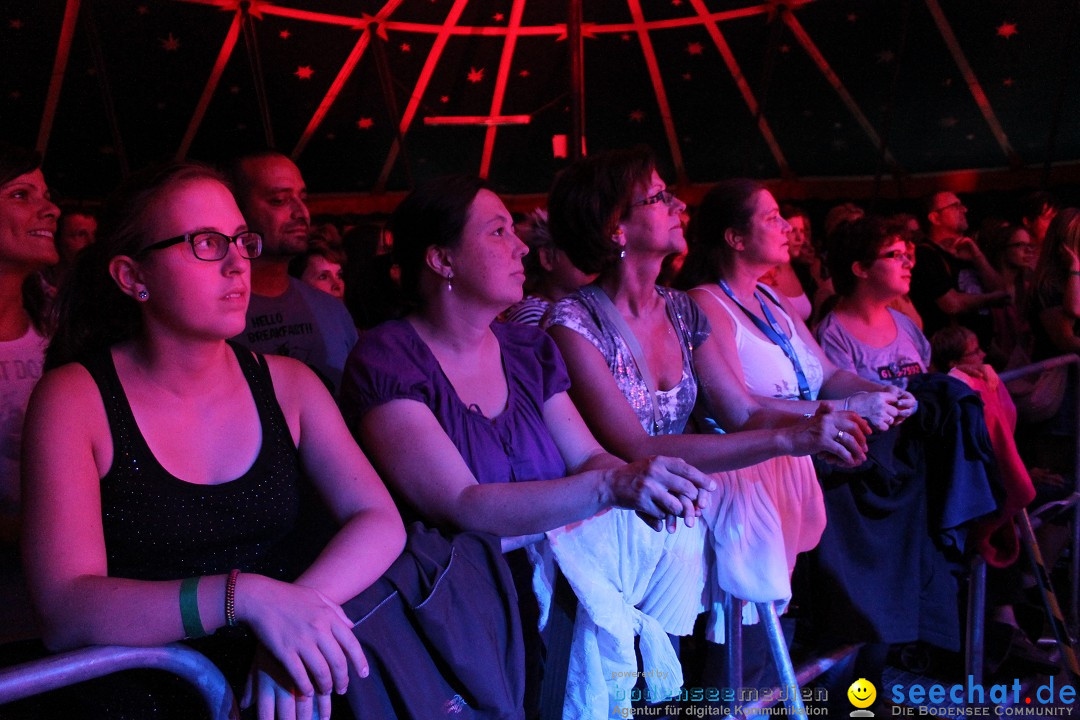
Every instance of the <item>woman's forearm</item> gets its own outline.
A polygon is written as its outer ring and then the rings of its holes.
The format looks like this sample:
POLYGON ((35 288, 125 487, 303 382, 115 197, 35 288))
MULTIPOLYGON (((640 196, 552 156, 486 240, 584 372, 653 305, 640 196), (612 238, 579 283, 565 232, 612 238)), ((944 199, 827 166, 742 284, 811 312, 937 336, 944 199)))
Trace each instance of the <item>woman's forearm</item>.
MULTIPOLYGON (((181 581, 144 581, 96 575, 85 575, 75 579, 64 589, 53 588, 48 599, 38 603, 44 644, 51 650, 58 651, 89 645, 112 645, 153 646, 177 641, 186 637, 180 609, 181 581)), ((201 576, 196 590, 200 622, 206 632, 212 632, 225 624, 224 603, 226 575, 201 576)))
POLYGON ((296 584, 316 589, 333 601, 340 604, 356 596, 379 578, 400 554, 405 544, 405 531, 398 512, 385 512, 376 508, 357 513, 335 535, 308 569, 297 578, 296 584))

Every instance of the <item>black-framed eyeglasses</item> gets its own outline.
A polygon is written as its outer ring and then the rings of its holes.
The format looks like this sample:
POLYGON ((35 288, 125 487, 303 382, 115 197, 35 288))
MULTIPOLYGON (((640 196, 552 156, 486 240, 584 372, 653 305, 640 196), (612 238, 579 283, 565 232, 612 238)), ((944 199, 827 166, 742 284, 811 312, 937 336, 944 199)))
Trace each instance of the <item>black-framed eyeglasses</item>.
POLYGON ((253 231, 245 231, 233 236, 214 231, 201 231, 182 235, 156 242, 143 248, 138 254, 142 254, 153 250, 163 249, 184 242, 189 242, 196 258, 205 261, 219 261, 227 256, 230 243, 235 242, 242 258, 255 259, 261 254, 263 237, 260 233, 253 231))
POLYGON ((949 209, 955 208, 961 211, 966 211, 967 209, 960 200, 958 200, 941 207, 934 212, 943 212, 949 209))
POLYGON ((897 250, 893 250, 881 254, 877 256, 877 259, 883 259, 898 260, 903 263, 904 262, 912 263, 914 259, 913 255, 907 251, 897 250))
POLYGON ((642 206, 647 206, 654 205, 659 203, 670 204, 675 197, 673 193, 666 189, 660 191, 653 195, 647 197, 640 201, 635 202, 631 204, 631 207, 642 206))

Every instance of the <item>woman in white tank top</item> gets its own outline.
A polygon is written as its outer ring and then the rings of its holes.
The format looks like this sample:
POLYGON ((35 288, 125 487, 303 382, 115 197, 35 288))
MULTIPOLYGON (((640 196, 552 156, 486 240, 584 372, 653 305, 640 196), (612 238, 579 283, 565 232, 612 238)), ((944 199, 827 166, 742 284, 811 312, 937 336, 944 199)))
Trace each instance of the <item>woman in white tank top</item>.
MULTIPOLYGON (((878 384, 836 367, 828 360, 787 298, 757 282, 768 269, 788 259, 788 222, 781 217, 775 198, 760 184, 750 180, 733 180, 718 184, 706 195, 690 228, 693 242, 678 283, 682 287, 692 287, 690 294, 706 314, 722 352, 750 391, 763 404, 790 408, 794 403, 802 413, 857 412, 877 430, 883 431, 909 416, 917 408, 912 395, 892 386, 878 384)), ((755 466, 756 472, 738 471, 742 482, 759 482, 778 510, 789 566, 793 569, 796 555, 816 546, 825 528, 825 505, 811 458, 780 457, 755 466)))

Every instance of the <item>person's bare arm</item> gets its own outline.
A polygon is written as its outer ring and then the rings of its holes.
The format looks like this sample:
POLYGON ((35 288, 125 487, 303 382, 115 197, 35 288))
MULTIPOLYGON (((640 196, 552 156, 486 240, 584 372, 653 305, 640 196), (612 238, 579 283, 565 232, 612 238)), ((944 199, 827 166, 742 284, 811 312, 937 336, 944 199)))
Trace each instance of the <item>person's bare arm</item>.
MULTIPOLYGON (((841 415, 806 418, 784 414, 776 415, 773 429, 749 430, 729 434, 673 435, 650 435, 644 431, 636 415, 619 388, 600 352, 580 334, 563 326, 552 326, 548 331, 556 341, 566 363, 572 382, 570 394, 586 423, 604 448, 623 459, 636 459, 658 454, 679 457, 708 473, 748 466, 779 455, 792 454, 798 455, 826 451, 851 456, 851 451, 835 439, 842 428, 848 434, 842 440, 851 440, 852 432, 861 437, 857 419, 841 415)), ((697 362, 700 391, 707 393, 714 402, 721 421, 739 429, 750 423, 760 409, 754 402, 742 400, 746 392, 730 378, 725 363, 718 361, 704 366, 697 362)))

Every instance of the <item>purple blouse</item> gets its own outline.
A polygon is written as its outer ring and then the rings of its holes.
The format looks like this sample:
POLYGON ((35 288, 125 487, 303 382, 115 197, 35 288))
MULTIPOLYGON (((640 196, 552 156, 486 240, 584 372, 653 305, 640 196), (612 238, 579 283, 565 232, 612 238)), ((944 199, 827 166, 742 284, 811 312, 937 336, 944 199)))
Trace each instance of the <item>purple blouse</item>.
POLYGON ((361 419, 372 409, 398 398, 419 401, 430 409, 480 484, 551 479, 566 476, 566 465, 543 420, 543 405, 551 396, 567 390, 570 384, 563 360, 552 340, 537 328, 523 325, 494 323, 491 327, 500 345, 504 372, 508 383, 507 408, 493 419, 463 404, 432 352, 407 320, 391 320, 363 334, 346 363, 340 401, 345 419, 355 434, 361 419))

